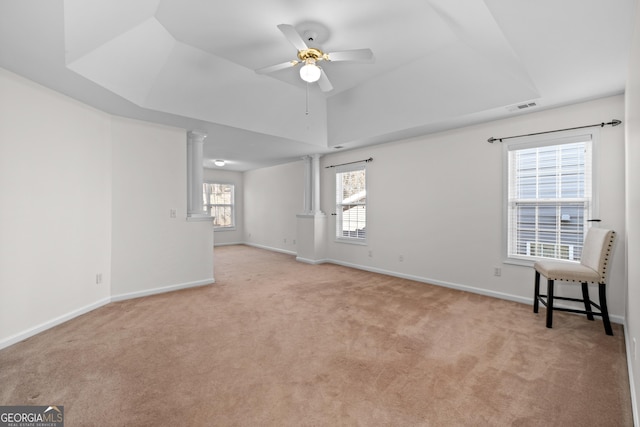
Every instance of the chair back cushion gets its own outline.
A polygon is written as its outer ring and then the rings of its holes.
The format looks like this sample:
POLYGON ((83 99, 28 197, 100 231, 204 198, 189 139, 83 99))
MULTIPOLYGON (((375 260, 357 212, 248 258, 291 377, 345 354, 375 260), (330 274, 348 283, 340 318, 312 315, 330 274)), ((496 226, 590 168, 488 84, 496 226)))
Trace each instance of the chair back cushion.
POLYGON ((615 231, 591 227, 587 233, 584 244, 581 257, 581 264, 597 271, 600 277, 600 283, 606 283, 606 275, 609 265, 611 252, 615 237, 615 231))

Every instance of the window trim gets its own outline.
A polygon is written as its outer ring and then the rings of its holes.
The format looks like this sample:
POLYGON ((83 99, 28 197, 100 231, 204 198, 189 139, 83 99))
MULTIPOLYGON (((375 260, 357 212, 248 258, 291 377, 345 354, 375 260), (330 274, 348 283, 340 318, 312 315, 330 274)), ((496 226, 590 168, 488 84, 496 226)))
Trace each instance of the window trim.
POLYGON ((589 129, 578 129, 563 131, 558 131, 553 135, 538 135, 526 136, 502 143, 502 222, 501 226, 502 234, 501 250, 503 263, 531 267, 537 260, 544 259, 548 260, 552 258, 528 257, 519 257, 509 256, 508 250, 509 230, 509 151, 516 149, 522 149, 556 145, 574 142, 578 142, 580 138, 590 134, 591 141, 591 215, 593 219, 599 217, 598 176, 598 148, 601 132, 599 127, 589 129))
POLYGON ((230 206, 231 208, 232 226, 215 226, 215 216, 211 216, 211 215, 208 209, 204 210, 210 215, 209 218, 213 218, 214 226, 214 232, 223 231, 236 231, 236 184, 232 182, 211 180, 207 180, 202 184, 211 184, 226 185, 231 186, 233 190, 232 197, 232 204, 219 204, 216 206, 230 206))
POLYGON ((368 176, 366 163, 357 163, 353 164, 343 165, 336 167, 333 180, 334 180, 334 205, 336 216, 335 226, 333 231, 334 241, 338 243, 344 243, 358 245, 367 245, 368 237, 369 234, 366 210, 368 206, 368 176), (365 210, 365 227, 367 227, 364 238, 338 236, 338 225, 342 223, 342 213, 339 207, 337 199, 336 201, 338 180, 337 181, 338 174, 348 172, 357 171, 362 170, 365 172, 365 204, 364 202, 365 210))

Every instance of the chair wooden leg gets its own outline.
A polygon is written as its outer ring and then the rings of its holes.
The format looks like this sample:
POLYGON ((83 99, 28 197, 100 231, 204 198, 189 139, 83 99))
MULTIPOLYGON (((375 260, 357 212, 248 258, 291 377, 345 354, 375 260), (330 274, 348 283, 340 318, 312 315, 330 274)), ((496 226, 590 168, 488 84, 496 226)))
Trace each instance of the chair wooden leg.
POLYGON ((546 324, 546 328, 552 328, 553 312, 554 285, 554 280, 548 279, 547 301, 546 324))
POLYGON ((603 282, 599 286, 599 300, 605 331, 607 335, 613 335, 611 324, 609 318, 606 300, 606 286, 603 282))
POLYGON ((582 285, 582 292, 584 303, 586 314, 588 319, 593 321, 594 319, 591 308, 591 304, 589 294, 587 282, 583 282, 582 285))
POLYGON ((534 313, 538 313, 539 309, 539 290, 540 274, 536 269, 535 273, 534 294, 533 311, 534 313))

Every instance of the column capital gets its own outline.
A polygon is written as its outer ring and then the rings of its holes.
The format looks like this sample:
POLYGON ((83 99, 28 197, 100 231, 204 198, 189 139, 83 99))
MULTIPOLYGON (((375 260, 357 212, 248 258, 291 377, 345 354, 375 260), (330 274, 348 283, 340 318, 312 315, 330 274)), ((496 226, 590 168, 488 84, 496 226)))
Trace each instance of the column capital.
POLYGON ((196 130, 192 130, 187 133, 189 143, 190 142, 203 142, 206 137, 207 137, 207 133, 202 131, 196 130))

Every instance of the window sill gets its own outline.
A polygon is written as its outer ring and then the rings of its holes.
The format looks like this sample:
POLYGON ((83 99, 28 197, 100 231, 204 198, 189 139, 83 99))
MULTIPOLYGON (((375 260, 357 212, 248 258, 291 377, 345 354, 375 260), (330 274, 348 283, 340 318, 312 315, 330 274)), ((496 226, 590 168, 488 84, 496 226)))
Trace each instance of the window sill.
POLYGON ((579 263, 579 261, 573 261, 564 259, 542 258, 508 258, 503 260, 503 264, 506 264, 526 267, 530 267, 532 268, 535 262, 540 261, 548 260, 549 261, 557 261, 571 263, 579 263))
POLYGON ((344 243, 357 245, 366 246, 367 244, 366 240, 362 239, 357 240, 355 239, 350 239, 336 238, 335 241, 337 243, 344 243))
POLYGON ((214 232, 235 231, 236 231, 236 227, 235 226, 231 227, 215 227, 214 225, 214 232))
POLYGON ((527 267, 533 267, 533 266, 536 261, 537 260, 530 259, 508 258, 504 260, 503 259, 503 264, 513 265, 527 267))
POLYGON ((187 221, 190 222, 200 222, 209 221, 213 222, 214 218, 213 216, 204 215, 195 214, 187 216, 187 221))

